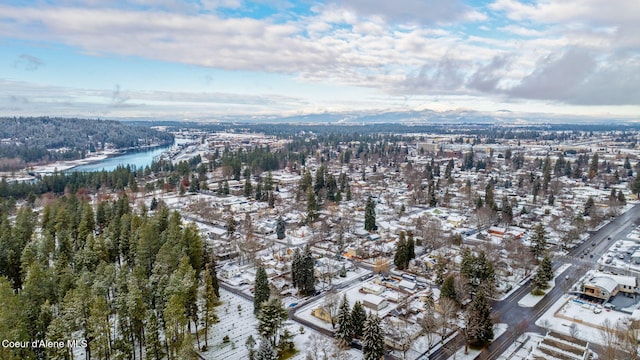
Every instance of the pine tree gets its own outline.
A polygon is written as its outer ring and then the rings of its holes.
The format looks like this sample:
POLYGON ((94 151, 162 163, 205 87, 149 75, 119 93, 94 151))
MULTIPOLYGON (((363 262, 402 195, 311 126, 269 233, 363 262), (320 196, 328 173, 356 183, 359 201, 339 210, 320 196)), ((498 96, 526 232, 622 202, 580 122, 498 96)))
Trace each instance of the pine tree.
POLYGON ((303 277, 302 272, 302 256, 300 252, 299 248, 296 248, 292 257, 291 269, 291 273, 292 283, 295 288, 300 289, 302 288, 303 277))
POLYGON ((379 360, 383 358, 384 354, 384 338, 380 326, 380 320, 377 315, 369 314, 364 324, 362 349, 364 357, 364 360, 379 360))
POLYGON ((348 301, 346 295, 344 295, 337 318, 337 325, 338 327, 334 335, 334 337, 338 343, 340 347, 346 348, 350 346, 352 340, 354 335, 354 330, 352 322, 350 309, 348 301))
POLYGON ((594 206, 594 201, 593 197, 589 196, 589 197, 585 203, 583 213, 582 215, 585 216, 590 216, 591 214, 591 212, 594 206))
POLYGON ((245 181, 244 188, 244 196, 248 198, 249 197, 253 194, 252 184, 251 183, 250 176, 247 176, 245 181))
POLYGON ((373 200, 370 195, 366 202, 365 210, 364 229, 368 231, 373 231, 377 230, 376 222, 375 205, 375 204, 373 200))
POLYGON ((315 193, 313 192, 311 188, 310 187, 307 191, 307 224, 311 224, 316 221, 316 220, 318 216, 318 205, 315 193))
POLYGON ((548 282, 553 279, 553 271, 551 259, 549 255, 545 255, 539 264, 536 274, 534 278, 534 283, 537 289, 544 289, 548 288, 548 282))
POLYGON ((257 351, 254 354, 253 360, 274 360, 278 359, 277 353, 274 347, 268 339, 264 338, 261 341, 257 351))
POLYGON ((546 251, 547 240, 546 239, 546 232, 543 224, 539 223, 534 228, 534 233, 531 240, 531 249, 535 257, 538 258, 542 256, 546 251))
POLYGON ((302 259, 302 276, 303 278, 302 283, 303 295, 309 296, 315 294, 315 283, 314 260, 308 245, 305 249, 304 257, 302 259))
POLYGON ((415 243, 414 236, 412 231, 408 231, 407 244, 407 256, 409 260, 415 259, 416 256, 415 251, 415 243))
POLYGON ((465 330, 467 343, 475 347, 481 347, 492 339, 493 339, 493 323, 491 315, 491 308, 483 292, 479 291, 468 306, 466 319, 465 330))
POLYGON ((280 330, 284 322, 288 316, 286 309, 284 308, 280 299, 274 297, 262 305, 261 310, 257 315, 258 323, 258 332, 260 336, 268 340, 274 348, 276 346, 280 330))
POLYGON ((269 284, 266 272, 263 267, 259 267, 256 274, 254 286, 254 314, 257 314, 260 310, 262 304, 267 301, 270 297, 270 291, 269 284))
POLYGON ((367 318, 366 313, 362 304, 360 301, 356 301, 352 309, 351 314, 351 323, 353 327, 354 333, 354 337, 358 338, 362 338, 363 334, 364 324, 367 318))
POLYGON ((220 297, 218 280, 217 277, 216 265, 215 254, 209 251, 205 247, 204 251, 204 255, 203 255, 206 259, 205 267, 205 271, 209 271, 209 275, 208 279, 210 279, 214 292, 215 296, 219 298, 220 297))
POLYGON ((400 233, 398 242, 396 246, 396 251, 394 255, 394 263, 396 267, 400 270, 404 270, 407 266, 409 262, 409 256, 408 258, 409 253, 404 231, 400 232, 400 233))
POLYGON ((204 285, 202 289, 202 296, 203 301, 202 308, 202 319, 204 327, 205 345, 204 344, 205 349, 208 349, 208 334, 209 328, 212 324, 217 322, 218 318, 216 313, 215 308, 219 302, 218 298, 215 292, 211 278, 211 274, 208 268, 209 265, 207 263, 203 276, 204 285))
POLYGON ((450 275, 445 278, 443 283, 441 287, 441 293, 440 297, 443 298, 449 298, 455 301, 456 302, 458 302, 455 286, 455 279, 453 275, 450 275))
POLYGON ((281 215, 277 221, 276 228, 276 232, 278 240, 279 239, 284 239, 285 237, 285 222, 281 215))

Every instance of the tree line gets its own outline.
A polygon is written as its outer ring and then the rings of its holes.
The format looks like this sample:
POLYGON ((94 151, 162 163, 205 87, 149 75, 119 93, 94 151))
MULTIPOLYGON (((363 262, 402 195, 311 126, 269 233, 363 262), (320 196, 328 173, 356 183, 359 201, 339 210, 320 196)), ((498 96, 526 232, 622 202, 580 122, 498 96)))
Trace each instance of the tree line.
POLYGON ((118 149, 132 148, 159 143, 166 144, 173 142, 173 134, 158 131, 148 127, 126 125, 117 121, 69 118, 59 118, 39 117, 33 118, 15 117, 13 118, 0 118, 0 139, 3 139, 0 148, 0 170, 5 171, 17 170, 30 163, 39 163, 83 158, 87 153, 105 149, 108 144, 118 149), (11 159, 18 161, 7 161, 11 159))

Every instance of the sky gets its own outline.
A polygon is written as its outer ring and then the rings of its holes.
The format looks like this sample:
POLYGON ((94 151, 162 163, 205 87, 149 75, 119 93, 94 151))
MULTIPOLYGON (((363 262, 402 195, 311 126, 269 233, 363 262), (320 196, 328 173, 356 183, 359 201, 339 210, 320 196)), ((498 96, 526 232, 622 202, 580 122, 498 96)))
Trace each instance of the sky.
POLYGON ((317 1, 307 0, 125 0, 4 0, 0 2, 0 116, 71 116, 101 118, 207 119, 304 115, 308 114, 421 110, 450 111, 473 110, 489 113, 503 111, 525 114, 565 115, 640 120, 640 0, 354 0, 317 1))

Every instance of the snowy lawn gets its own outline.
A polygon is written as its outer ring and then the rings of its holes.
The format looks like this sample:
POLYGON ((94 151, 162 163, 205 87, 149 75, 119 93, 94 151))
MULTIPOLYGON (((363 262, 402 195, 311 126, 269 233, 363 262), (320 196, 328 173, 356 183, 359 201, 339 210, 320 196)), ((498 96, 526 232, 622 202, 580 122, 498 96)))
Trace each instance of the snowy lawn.
MULTIPOLYGON (((258 322, 253 313, 253 303, 221 288, 220 293, 223 304, 216 308, 220 322, 214 325, 209 331, 209 351, 199 353, 206 359, 213 360, 223 359, 228 360, 239 360, 248 358, 248 350, 245 343, 250 334, 258 342, 257 328, 258 322), (223 340, 224 336, 229 336, 228 343, 223 340)), ((327 351, 331 353, 337 351, 333 340, 314 331, 299 324, 291 320, 287 320, 284 325, 294 336, 293 340, 298 353, 290 359, 297 360, 305 360, 309 352, 315 360, 317 354, 327 351)), ((362 358, 361 352, 354 350, 338 351, 344 360, 358 360, 362 358)), ((202 345, 205 339, 201 339, 202 345)))
POLYGON ((258 322, 253 313, 253 304, 249 301, 220 288, 220 300, 224 303, 216 308, 220 322, 211 327, 208 340, 209 344, 209 350, 201 353, 205 358, 213 360, 218 359, 244 359, 248 358, 248 351, 245 345, 246 339, 252 334, 254 339, 258 339, 256 327, 258 322), (223 339, 225 336, 229 336, 229 341, 224 343, 223 339))

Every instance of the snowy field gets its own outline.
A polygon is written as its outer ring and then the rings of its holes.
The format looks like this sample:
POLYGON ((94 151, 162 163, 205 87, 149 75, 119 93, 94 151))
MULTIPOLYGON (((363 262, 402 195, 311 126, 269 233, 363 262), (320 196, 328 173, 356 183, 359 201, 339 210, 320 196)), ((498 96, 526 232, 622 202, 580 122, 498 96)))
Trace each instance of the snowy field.
MULTIPOLYGON (((207 360, 239 360, 248 359, 248 350, 245 343, 251 334, 258 342, 257 327, 258 322, 253 313, 253 306, 252 302, 220 288, 220 297, 223 304, 216 308, 220 322, 214 325, 209 331, 209 351, 199 353, 207 360), (229 335, 229 342, 225 343, 222 338, 229 335)), ((327 354, 331 359, 338 358, 345 360, 362 360, 362 354, 357 350, 340 351, 335 346, 333 339, 322 335, 291 320, 287 320, 284 325, 291 333, 295 335, 293 340, 298 353, 290 359, 297 360, 305 360, 310 353, 312 359, 321 359, 323 354, 327 354)))

